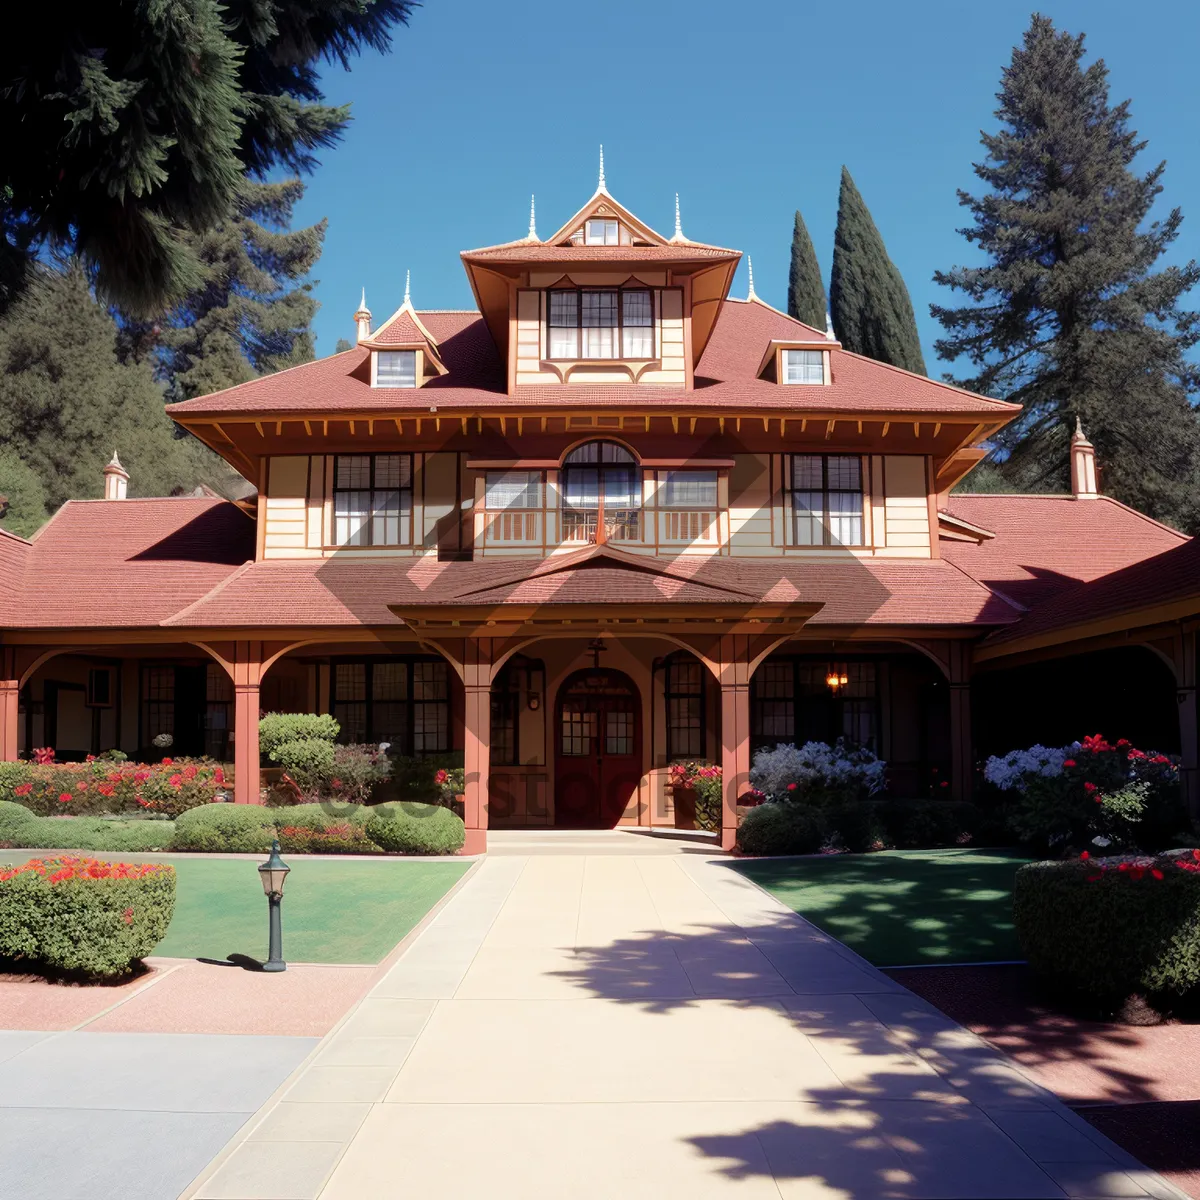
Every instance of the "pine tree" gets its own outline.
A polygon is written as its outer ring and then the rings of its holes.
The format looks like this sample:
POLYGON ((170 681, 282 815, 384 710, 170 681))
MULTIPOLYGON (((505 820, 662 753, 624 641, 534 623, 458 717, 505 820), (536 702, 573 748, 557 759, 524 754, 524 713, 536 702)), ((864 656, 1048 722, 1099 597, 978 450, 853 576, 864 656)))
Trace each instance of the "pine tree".
POLYGON ((304 183, 297 179, 270 183, 244 182, 234 217, 205 233, 191 236, 192 247, 205 272, 204 284, 156 324, 156 367, 167 386, 168 401, 184 400, 245 382, 256 376, 313 359, 314 344, 311 323, 317 308, 310 282, 303 282, 320 256, 326 221, 298 230, 288 229, 294 207, 303 195, 304 183))
POLYGON ((824 330, 828 308, 826 295, 813 243, 798 209, 795 214, 790 263, 787 312, 790 316, 819 330, 824 330))
POLYGON ((45 491, 40 478, 10 447, 0 447, 0 530, 27 538, 37 530, 47 517, 45 491))
POLYGON ((842 171, 830 290, 831 314, 836 335, 846 349, 924 375, 925 366, 911 300, 900 273, 887 254, 884 242, 846 167, 842 171))
POLYGON ((1001 435, 999 465, 1015 487, 1044 491, 1067 484, 1069 436, 1078 415, 1097 450, 1103 490, 1159 518, 1200 532, 1200 427, 1188 398, 1200 385, 1197 369, 1185 356, 1200 337, 1200 317, 1181 306, 1185 295, 1200 279, 1197 264, 1154 268, 1178 234, 1182 216, 1176 208, 1161 221, 1144 224, 1159 192, 1165 163, 1139 175, 1131 166, 1145 144, 1129 126, 1129 103, 1109 105, 1106 64, 1100 59, 1084 67, 1084 37, 1058 32, 1048 17, 1036 16, 1003 75, 997 115, 1001 130, 982 138, 987 157, 974 170, 988 190, 980 196, 959 193, 975 223, 960 232, 987 256, 987 265, 938 272, 934 280, 967 295, 968 306, 931 309, 947 333, 935 346, 942 359, 966 358, 977 371, 965 386, 1023 404, 1024 414, 1001 435))
POLYGON ((6 7, 0 60, 0 310, 19 294, 30 266, 47 247, 81 256, 106 300, 137 316, 152 316, 202 284, 203 271, 181 231, 202 232, 230 216, 246 173, 259 178, 277 166, 298 174, 316 167, 315 151, 333 144, 349 119, 349 108, 321 104, 318 63, 348 63, 362 48, 388 49, 393 26, 407 21, 414 0, 193 0, 186 4, 95 0, 56 9, 52 21, 34 4, 6 7))
POLYGON ((47 505, 54 509, 66 499, 100 496, 103 490, 102 469, 116 448, 131 475, 130 495, 169 495, 173 490, 207 484, 221 490, 237 479, 223 462, 193 438, 176 439, 173 424, 164 412, 164 394, 148 363, 120 362, 117 352, 117 328, 111 316, 92 296, 84 271, 76 263, 65 270, 37 267, 26 291, 0 320, 0 444, 15 454, 41 479, 47 505))
POLYGON ((347 339, 343 337, 338 339, 336 344, 334 353, 342 353, 353 349, 353 344, 347 339))

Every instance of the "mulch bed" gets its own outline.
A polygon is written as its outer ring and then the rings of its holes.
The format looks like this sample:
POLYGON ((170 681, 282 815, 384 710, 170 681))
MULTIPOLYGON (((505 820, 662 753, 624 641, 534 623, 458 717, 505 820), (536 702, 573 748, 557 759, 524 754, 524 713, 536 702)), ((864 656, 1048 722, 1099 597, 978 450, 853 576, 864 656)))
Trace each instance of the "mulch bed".
POLYGON ((1200 1200, 1200 1023, 1167 1022, 1145 1026, 1090 1019, 1062 1011, 1037 990, 1025 966, 960 966, 891 970, 888 974, 1008 1055, 1104 1133, 1190 1195, 1200 1200))

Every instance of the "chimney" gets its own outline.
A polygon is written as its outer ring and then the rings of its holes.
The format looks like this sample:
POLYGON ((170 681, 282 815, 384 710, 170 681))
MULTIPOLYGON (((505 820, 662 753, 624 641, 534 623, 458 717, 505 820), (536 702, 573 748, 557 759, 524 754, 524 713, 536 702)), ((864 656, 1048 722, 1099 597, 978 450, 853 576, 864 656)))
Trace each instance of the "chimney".
POLYGON ((127 487, 129 475, 120 462, 115 450, 112 459, 103 471, 104 481, 104 500, 124 500, 127 496, 127 487))
POLYGON ((1077 414, 1076 427, 1070 443, 1071 465, 1071 484, 1074 497, 1080 500, 1098 498, 1095 449, 1083 432, 1080 420, 1077 414))
POLYGON ((357 342, 369 341, 371 334, 371 314, 366 304, 364 287, 360 305, 354 316, 357 327, 357 342))

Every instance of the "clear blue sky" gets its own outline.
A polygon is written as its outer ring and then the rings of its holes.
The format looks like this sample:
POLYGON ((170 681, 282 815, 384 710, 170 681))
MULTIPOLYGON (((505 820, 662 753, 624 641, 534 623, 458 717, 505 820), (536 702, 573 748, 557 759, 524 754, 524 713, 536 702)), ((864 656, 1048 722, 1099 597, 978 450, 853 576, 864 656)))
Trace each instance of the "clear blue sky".
MULTIPOLYGON (((524 236, 531 193, 536 193, 539 233, 546 237, 592 194, 596 183, 598 144, 604 142, 609 191, 653 227, 670 233, 677 190, 687 236, 747 251, 754 260, 757 293, 784 308, 792 214, 802 209, 828 283, 840 166, 848 165, 910 289, 931 373, 945 369, 933 360, 932 271, 969 260, 955 188, 973 188, 980 129, 991 129, 1000 72, 1028 24, 1032 3, 866 0, 850 5, 754 0, 717 5, 708 0, 610 0, 604 6, 530 0, 427 0, 386 56, 369 54, 323 77, 329 102, 352 102, 354 119, 339 147, 325 153, 297 217, 305 223, 327 216, 329 228, 318 270, 318 355, 331 353, 339 336, 350 337, 361 286, 378 321, 399 305, 408 268, 417 307, 474 307, 458 251, 524 236)), ((1179 205, 1187 218, 1173 258, 1200 256, 1200 76, 1193 57, 1200 42, 1200 6, 1170 0, 1134 7, 1111 0, 1049 0, 1041 6, 1062 29, 1087 33, 1089 55, 1106 59, 1113 102, 1131 97, 1133 125, 1149 143, 1141 165, 1168 160, 1159 213, 1179 205)), ((731 294, 746 293, 744 261, 731 294)))

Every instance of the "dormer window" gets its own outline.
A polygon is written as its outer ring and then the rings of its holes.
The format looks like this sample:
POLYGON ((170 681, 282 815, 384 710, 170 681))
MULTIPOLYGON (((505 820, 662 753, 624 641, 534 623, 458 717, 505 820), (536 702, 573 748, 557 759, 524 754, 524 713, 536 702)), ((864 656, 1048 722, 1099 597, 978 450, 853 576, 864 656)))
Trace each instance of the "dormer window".
POLYGON ((653 306, 650 291, 645 289, 599 290, 576 290, 556 289, 549 292, 548 325, 548 350, 550 359, 650 359, 654 357, 653 306))
POLYGON ((585 245, 619 245, 619 226, 617 220, 601 219, 590 219, 586 222, 585 231, 585 245))
POLYGON ((400 350, 398 351, 375 351, 375 386, 383 388, 416 388, 416 350, 400 350))
POLYGON ((783 357, 783 383, 788 384, 813 384, 820 385, 824 383, 824 352, 817 350, 784 349, 782 353, 783 357))

